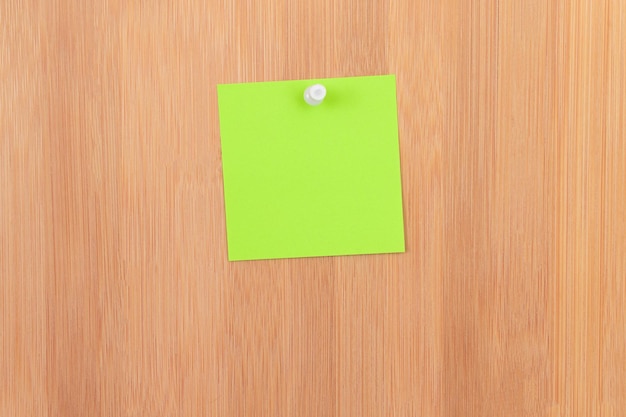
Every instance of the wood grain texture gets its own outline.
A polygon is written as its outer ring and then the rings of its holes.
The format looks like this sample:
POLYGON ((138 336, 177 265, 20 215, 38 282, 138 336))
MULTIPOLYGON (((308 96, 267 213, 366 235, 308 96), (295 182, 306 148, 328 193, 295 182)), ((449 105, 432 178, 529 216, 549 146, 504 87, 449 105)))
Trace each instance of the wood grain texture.
POLYGON ((5 0, 0 3, 0 417, 45 416, 626 416, 626 2, 622 0, 522 1, 452 0, 319 0, 307 2, 271 0, 153 0, 5 0), (216 89, 217 83, 384 74, 397 74, 407 254, 227 263, 216 89))

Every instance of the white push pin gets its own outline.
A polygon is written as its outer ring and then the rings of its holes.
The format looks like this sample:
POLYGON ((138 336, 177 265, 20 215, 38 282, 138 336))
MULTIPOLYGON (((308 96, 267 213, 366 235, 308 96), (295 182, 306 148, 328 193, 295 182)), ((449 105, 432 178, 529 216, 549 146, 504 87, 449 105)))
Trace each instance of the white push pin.
POLYGON ((319 84, 315 84, 307 88, 304 93, 304 98, 307 103, 312 106, 316 106, 322 103, 326 95, 326 89, 323 85, 319 84))

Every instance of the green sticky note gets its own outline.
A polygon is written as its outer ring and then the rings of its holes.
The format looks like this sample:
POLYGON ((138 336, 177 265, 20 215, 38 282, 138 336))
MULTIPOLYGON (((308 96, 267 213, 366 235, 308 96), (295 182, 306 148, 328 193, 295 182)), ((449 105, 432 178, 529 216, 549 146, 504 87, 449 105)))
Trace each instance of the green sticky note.
POLYGON ((395 76, 368 76, 359 77, 218 85, 218 99, 222 150, 228 256, 230 261, 245 260, 405 252, 399 149, 395 76), (318 82, 327 88, 326 98, 318 107, 307 104, 303 97, 305 88, 318 82))

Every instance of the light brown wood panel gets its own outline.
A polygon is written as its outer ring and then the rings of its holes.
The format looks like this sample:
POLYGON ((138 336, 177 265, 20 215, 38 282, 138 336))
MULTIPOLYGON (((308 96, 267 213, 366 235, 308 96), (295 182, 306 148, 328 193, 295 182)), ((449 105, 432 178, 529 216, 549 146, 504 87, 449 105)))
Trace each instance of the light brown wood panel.
POLYGON ((449 0, 317 0, 308 2, 271 0, 154 0, 5 0, 0 3, 0 416, 508 416, 626 416, 626 2, 622 0, 525 1, 449 0), (407 247, 406 254, 242 262, 227 262, 216 89, 218 83, 384 74, 397 75, 402 171, 407 247))

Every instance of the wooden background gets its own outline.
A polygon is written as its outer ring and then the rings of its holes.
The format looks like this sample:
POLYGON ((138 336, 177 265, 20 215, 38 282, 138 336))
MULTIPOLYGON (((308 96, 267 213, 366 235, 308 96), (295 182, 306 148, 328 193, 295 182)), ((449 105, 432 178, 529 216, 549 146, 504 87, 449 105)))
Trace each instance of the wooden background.
POLYGON ((173 0, 2 0, 0 8, 0 416, 346 416, 626 416, 626 0, 519 1, 416 0, 173 0), (407 254, 228 263, 226 257, 216 83, 383 74, 397 74, 407 254))

